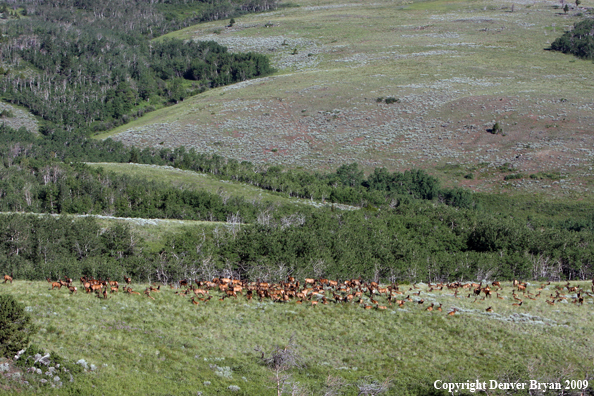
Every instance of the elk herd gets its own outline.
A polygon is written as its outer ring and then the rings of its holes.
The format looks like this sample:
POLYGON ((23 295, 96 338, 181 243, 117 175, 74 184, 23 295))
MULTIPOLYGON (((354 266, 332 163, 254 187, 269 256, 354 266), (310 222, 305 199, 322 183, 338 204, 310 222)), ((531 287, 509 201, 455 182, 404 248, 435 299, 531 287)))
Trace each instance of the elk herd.
MULTIPOLYGON (((425 306, 425 298, 433 300, 437 297, 446 297, 474 299, 471 303, 478 303, 492 299, 494 294, 498 300, 508 299, 514 307, 525 307, 524 303, 533 300, 544 299, 549 306, 561 302, 570 302, 582 306, 589 297, 594 303, 594 278, 589 290, 576 285, 543 283, 538 287, 516 280, 512 282, 509 297, 503 296, 504 288, 498 280, 488 283, 429 283, 421 287, 416 284, 408 285, 391 284, 382 286, 377 282, 365 282, 360 279, 351 279, 343 282, 327 279, 305 278, 303 283, 290 276, 285 280, 278 283, 256 282, 227 278, 215 278, 210 281, 194 279, 184 279, 169 285, 177 296, 190 297, 190 302, 195 305, 208 302, 214 297, 221 301, 229 298, 238 299, 238 295, 248 301, 256 299, 261 302, 266 300, 276 303, 286 303, 305 304, 313 307, 331 304, 355 304, 365 309, 385 310, 390 306, 415 306, 430 312, 442 312, 442 304, 434 301, 425 306)), ((120 285, 117 281, 96 279, 89 277, 80 277, 81 289, 102 299, 108 299, 108 294, 119 293, 120 285)), ((122 288, 122 292, 129 295, 145 295, 148 299, 156 300, 150 293, 161 293, 161 286, 150 285, 141 293, 131 289, 131 277, 124 277, 125 284, 122 288)), ((73 279, 65 277, 56 281, 47 278, 51 290, 65 288, 73 295, 79 291, 73 284, 73 279)), ((454 316, 461 309, 452 307, 446 315, 454 316)), ((14 281, 12 275, 4 275, 4 284, 14 281)), ((489 305, 484 311, 494 312, 493 305, 489 305)))

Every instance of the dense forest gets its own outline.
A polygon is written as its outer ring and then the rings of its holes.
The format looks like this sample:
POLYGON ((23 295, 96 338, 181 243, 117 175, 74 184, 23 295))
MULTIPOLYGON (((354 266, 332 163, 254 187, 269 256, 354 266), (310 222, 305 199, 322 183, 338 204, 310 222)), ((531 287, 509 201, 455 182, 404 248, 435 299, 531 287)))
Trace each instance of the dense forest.
POLYGON ((242 2, 215 1, 185 3, 193 10, 189 15, 168 13, 164 4, 156 2, 93 1, 27 2, 18 10, 27 16, 2 25, 2 39, 0 43, 0 60, 4 66, 0 86, 4 99, 26 107, 52 125, 70 130, 83 127, 88 131, 109 129, 164 104, 175 103, 189 96, 211 88, 273 73, 267 57, 256 53, 232 54, 214 42, 185 42, 178 40, 151 42, 152 38, 195 22, 216 19, 251 11, 261 11, 276 8, 276 2, 250 0, 242 2))
MULTIPOLYGON (((292 212, 286 208, 253 208, 259 214, 252 224, 237 226, 231 220, 227 224, 168 236, 160 252, 151 252, 139 237, 126 226, 115 225, 103 230, 93 218, 53 217, 37 215, 7 214, 0 216, 0 227, 3 236, 0 251, 0 270, 20 278, 41 279, 52 277, 87 275, 116 278, 132 276, 137 280, 170 281, 188 277, 209 278, 218 275, 273 281, 285 280, 287 275, 344 279, 359 277, 387 282, 449 281, 472 279, 504 280, 517 278, 529 280, 589 279, 594 275, 594 238, 591 230, 570 231, 478 212, 418 202, 406 206, 378 211, 334 211, 330 209, 304 209, 292 212)), ((222 205, 223 210, 235 209, 234 204, 222 205)))

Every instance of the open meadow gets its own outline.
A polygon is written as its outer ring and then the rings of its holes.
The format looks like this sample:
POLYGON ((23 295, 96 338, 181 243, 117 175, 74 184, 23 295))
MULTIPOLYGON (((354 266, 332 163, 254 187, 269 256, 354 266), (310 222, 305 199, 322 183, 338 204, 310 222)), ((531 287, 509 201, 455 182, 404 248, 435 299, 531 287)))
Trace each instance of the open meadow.
MULTIPOLYGON (((225 294, 215 289, 209 290, 210 301, 200 294, 183 295, 184 288, 162 287, 145 295, 146 284, 131 284, 132 289, 141 293, 107 293, 107 299, 86 293, 77 279, 78 293, 72 294, 65 288, 50 290, 50 283, 19 281, 0 285, 0 293, 10 293, 26 306, 39 330, 32 342, 73 362, 85 360, 88 370, 60 388, 44 387, 44 394, 143 395, 213 395, 217 394, 272 395, 277 393, 274 371, 263 363, 261 356, 271 354, 275 345, 293 350, 303 366, 279 372, 287 376, 286 387, 290 394, 323 395, 343 382, 343 394, 356 395, 364 385, 377 386, 388 381, 390 395, 442 394, 431 389, 434 381, 461 382, 476 380, 562 382, 566 380, 592 380, 594 352, 591 335, 594 324, 594 306, 589 282, 529 284, 523 292, 504 282, 501 288, 491 286, 492 297, 476 296, 472 287, 438 289, 436 285, 400 285, 400 293, 393 289, 390 301, 385 293, 372 295, 363 287, 363 295, 348 302, 334 301, 351 293, 326 286, 298 303, 299 297, 283 302, 272 302, 270 298, 247 300, 245 289, 240 296, 221 299, 225 294), (580 287, 583 304, 577 299, 580 287)), ((24 373, 22 379, 38 387, 40 376, 24 373)), ((27 386, 21 385, 18 394, 28 394, 27 386)))
POLYGON ((157 39, 214 40, 234 51, 254 51, 270 55, 278 72, 272 76, 214 89, 154 112, 97 137, 111 137, 128 145, 163 147, 184 146, 260 164, 278 164, 309 169, 334 169, 343 163, 359 162, 368 170, 380 165, 397 171, 417 166, 448 178, 450 183, 467 186, 477 191, 536 192, 563 195, 570 191, 584 195, 591 193, 592 175, 593 70, 593 62, 546 50, 555 39, 590 12, 593 3, 588 0, 564 14, 555 1, 378 1, 374 3, 300 0, 272 12, 241 17, 233 27, 226 27, 224 20, 189 27, 157 39), (523 176, 506 182, 497 168, 503 166, 523 176), (556 172, 563 181, 527 177, 538 172, 556 172), (463 168, 459 175, 440 171, 451 165, 463 168), (488 133, 497 121, 504 133, 488 133), (476 173, 473 180, 463 178, 470 171, 476 173))

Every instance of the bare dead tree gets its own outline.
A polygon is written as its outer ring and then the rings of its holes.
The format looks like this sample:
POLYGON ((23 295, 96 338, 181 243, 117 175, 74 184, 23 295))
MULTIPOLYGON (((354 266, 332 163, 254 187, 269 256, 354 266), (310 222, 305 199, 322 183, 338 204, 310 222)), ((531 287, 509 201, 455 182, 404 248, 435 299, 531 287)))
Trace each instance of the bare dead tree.
POLYGON ((264 211, 263 211, 258 214, 257 221, 258 224, 266 226, 270 226, 270 221, 272 218, 272 216, 269 210, 268 209, 264 211))
POLYGON ((320 278, 324 276, 327 265, 323 259, 319 259, 313 262, 312 261, 312 265, 313 273, 316 278, 320 278))
POLYGON ((368 395, 373 396, 381 394, 387 391, 390 387, 391 383, 391 379, 387 378, 381 383, 369 377, 365 377, 357 386, 359 390, 358 396, 364 395, 368 395))
POLYGON ((277 391, 277 395, 281 396, 286 385, 288 385, 291 377, 288 371, 294 368, 300 368, 304 367, 303 359, 301 357, 298 352, 298 347, 294 341, 294 337, 291 337, 286 346, 280 346, 276 345, 271 353, 267 355, 262 349, 261 347, 256 347, 254 351, 261 353, 261 357, 260 358, 263 364, 267 366, 273 373, 271 380, 275 383, 277 391))
POLYGON ((345 390, 349 385, 343 377, 329 375, 326 380, 325 387, 324 396, 339 396, 343 394, 345 390))
POLYGON ((226 225, 229 231, 233 236, 233 238, 235 238, 241 226, 242 220, 238 211, 236 214, 231 214, 227 216, 227 223, 226 225))

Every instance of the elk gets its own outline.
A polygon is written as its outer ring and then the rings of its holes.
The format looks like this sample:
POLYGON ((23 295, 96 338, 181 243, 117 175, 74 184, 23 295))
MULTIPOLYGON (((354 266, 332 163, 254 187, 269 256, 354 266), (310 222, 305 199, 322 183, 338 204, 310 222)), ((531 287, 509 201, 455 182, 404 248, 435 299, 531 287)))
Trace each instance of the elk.
POLYGON ((62 285, 60 282, 52 282, 51 286, 51 290, 53 290, 56 286, 59 289, 61 289, 62 285))
MULTIPOLYGON (((201 295, 205 298, 208 293, 209 292, 202 289, 194 289, 193 291, 196 296, 201 295)), ((251 296, 251 293, 250 294, 251 296)))
POLYGON ((147 297, 152 299, 155 300, 154 298, 150 296, 150 289, 147 287, 144 292, 144 293, 147 297))
POLYGON ((110 291, 110 293, 117 293, 119 290, 119 286, 111 286, 110 291))
POLYGON ((194 300, 194 297, 192 297, 191 300, 192 304, 197 305, 199 304, 199 302, 194 300))
POLYGON ((73 286, 69 286, 69 289, 72 294, 76 293, 77 291, 77 287, 73 286))
POLYGON ((4 283, 10 282, 12 285, 13 279, 13 275, 11 272, 10 276, 8 275, 4 275, 4 283))
POLYGON ((453 310, 446 315, 449 316, 454 316, 455 314, 458 310, 457 308, 453 308, 453 310))
POLYGON ((489 306, 486 310, 486 312, 493 312, 493 310, 491 306, 489 306))

